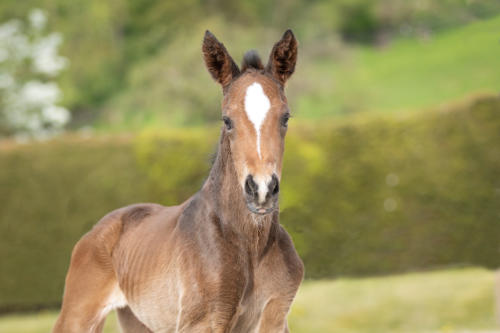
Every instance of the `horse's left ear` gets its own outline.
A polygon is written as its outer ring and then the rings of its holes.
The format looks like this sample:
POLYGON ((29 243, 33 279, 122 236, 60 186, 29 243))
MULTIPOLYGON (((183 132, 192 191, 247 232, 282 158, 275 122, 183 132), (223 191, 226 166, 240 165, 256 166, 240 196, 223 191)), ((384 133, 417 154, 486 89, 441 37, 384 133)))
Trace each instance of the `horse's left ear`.
POLYGON ((269 71, 283 86, 293 73, 295 68, 298 50, 298 43, 292 31, 290 29, 285 32, 280 41, 275 44, 271 52, 269 60, 265 70, 269 71))

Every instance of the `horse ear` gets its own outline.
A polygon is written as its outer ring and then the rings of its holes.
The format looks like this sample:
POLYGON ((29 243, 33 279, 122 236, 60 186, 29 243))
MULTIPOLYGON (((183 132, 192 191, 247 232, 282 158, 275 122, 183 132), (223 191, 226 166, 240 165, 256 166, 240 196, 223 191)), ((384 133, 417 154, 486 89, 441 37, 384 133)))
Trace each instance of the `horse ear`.
POLYGON ((289 29, 284 34, 281 39, 274 46, 271 52, 269 60, 265 70, 269 71, 283 86, 293 73, 295 68, 298 50, 298 43, 292 31, 289 29))
POLYGON ((240 72, 238 67, 233 60, 222 43, 220 43, 212 33, 207 30, 204 37, 202 49, 205 62, 209 72, 216 81, 221 84, 224 89, 234 78, 239 75, 240 72))

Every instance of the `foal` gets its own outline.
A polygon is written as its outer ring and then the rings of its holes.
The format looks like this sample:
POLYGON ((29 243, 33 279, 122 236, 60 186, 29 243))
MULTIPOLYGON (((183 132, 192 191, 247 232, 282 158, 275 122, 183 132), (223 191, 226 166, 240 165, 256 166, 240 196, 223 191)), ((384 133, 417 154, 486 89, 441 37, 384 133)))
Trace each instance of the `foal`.
POLYGON ((122 332, 288 332, 286 317, 303 276, 303 265, 294 248, 289 236, 279 223, 278 198, 285 138, 289 111, 284 91, 285 83, 294 71, 297 55, 297 41, 289 29, 274 46, 265 68, 256 52, 247 52, 240 70, 221 43, 207 30, 202 49, 205 62, 211 75, 223 88, 222 116, 223 122, 217 155, 209 176, 200 191, 179 206, 167 207, 155 204, 138 204, 115 210, 107 215, 75 245, 67 277, 61 312, 53 332, 101 332, 105 318, 110 310, 117 309, 122 332))

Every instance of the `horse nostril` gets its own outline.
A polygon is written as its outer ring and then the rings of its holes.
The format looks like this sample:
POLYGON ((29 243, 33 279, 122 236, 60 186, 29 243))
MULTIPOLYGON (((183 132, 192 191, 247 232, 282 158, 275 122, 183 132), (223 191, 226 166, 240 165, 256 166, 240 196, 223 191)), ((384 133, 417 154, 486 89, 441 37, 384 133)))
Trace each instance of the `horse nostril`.
POLYGON ((258 187, 254 180, 252 175, 248 175, 245 182, 245 190, 246 194, 252 197, 256 197, 258 194, 258 187))
POLYGON ((277 195, 279 192, 279 181, 276 175, 273 175, 271 181, 268 186, 268 193, 269 193, 273 196, 277 195))

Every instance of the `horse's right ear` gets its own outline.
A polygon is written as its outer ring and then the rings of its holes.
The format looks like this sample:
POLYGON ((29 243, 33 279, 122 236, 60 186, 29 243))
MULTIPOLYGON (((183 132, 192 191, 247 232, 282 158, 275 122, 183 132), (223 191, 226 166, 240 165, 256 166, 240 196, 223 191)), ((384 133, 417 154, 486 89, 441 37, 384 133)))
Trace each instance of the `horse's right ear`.
POLYGON ((212 33, 207 30, 204 37, 202 49, 205 62, 208 69, 214 80, 221 84, 223 88, 227 87, 234 78, 239 75, 240 71, 238 67, 233 60, 222 43, 220 43, 212 33))

